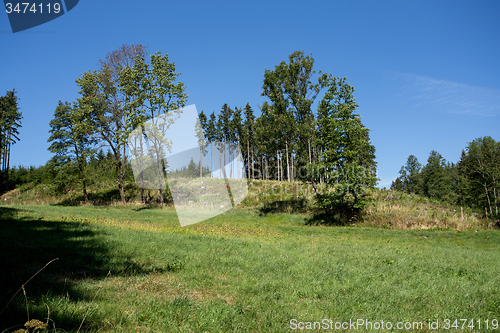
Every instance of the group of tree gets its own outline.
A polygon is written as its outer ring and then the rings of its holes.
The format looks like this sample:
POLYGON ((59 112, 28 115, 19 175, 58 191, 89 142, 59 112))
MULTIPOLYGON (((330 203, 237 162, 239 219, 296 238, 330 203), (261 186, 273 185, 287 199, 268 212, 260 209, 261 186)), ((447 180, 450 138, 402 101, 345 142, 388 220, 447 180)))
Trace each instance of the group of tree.
POLYGON ((312 184, 317 192, 317 183, 327 183, 332 191, 328 193, 317 193, 317 199, 325 214, 342 211, 347 213, 360 211, 365 203, 363 194, 365 186, 372 187, 376 184, 375 150, 369 139, 369 130, 363 126, 360 116, 355 111, 358 106, 353 95, 354 89, 345 79, 334 76, 313 70, 314 59, 299 50, 290 55, 288 62, 282 62, 273 69, 265 71, 262 95, 269 99, 260 107, 260 116, 256 117, 249 103, 243 108, 232 108, 224 104, 218 115, 213 112, 207 117, 202 111, 200 118, 206 142, 222 142, 221 146, 237 146, 241 149, 244 167, 247 178, 252 178, 283 181, 304 181, 312 184), (314 113, 313 105, 323 89, 325 92, 314 113))
POLYGON ((11 146, 19 140, 19 132, 18 131, 21 126, 22 115, 18 106, 18 98, 15 89, 11 91, 7 91, 6 95, 0 97, 0 160, 1 164, 0 175, 0 192, 9 191, 9 176, 10 158, 11 146))
MULTIPOLYGON (((238 147, 242 153, 242 162, 247 178, 286 181, 303 181, 312 184, 321 207, 327 212, 342 210, 358 210, 362 208, 364 188, 374 186, 376 182, 375 150, 369 139, 369 131, 362 123, 353 94, 355 89, 344 79, 313 69, 314 59, 297 50, 273 69, 265 70, 262 93, 267 99, 259 109, 261 115, 256 115, 248 103, 242 108, 223 105, 219 113, 213 112, 207 116, 202 110, 196 129, 200 148, 200 163, 192 163, 182 170, 177 170, 178 175, 199 173, 202 178, 213 175, 214 156, 218 156, 221 165, 234 158, 232 147, 238 147), (320 182, 332 190, 327 193, 318 193, 320 182), (210 158, 210 169, 201 166, 203 158, 210 158), (217 150, 224 153, 213 154, 217 150)), ((99 70, 89 70, 76 80, 80 96, 75 102, 59 102, 50 125, 50 151, 54 153, 51 163, 58 173, 71 178, 80 185, 84 200, 88 200, 87 187, 92 181, 92 174, 86 171, 98 150, 106 146, 109 162, 114 170, 116 183, 122 202, 126 202, 124 181, 131 168, 150 160, 157 161, 160 178, 164 177, 167 167, 164 163, 165 132, 171 122, 158 120, 163 114, 175 119, 187 100, 184 84, 177 81, 179 74, 167 57, 157 52, 146 61, 146 48, 141 45, 124 45, 101 61, 99 70), (144 150, 143 139, 153 129, 162 135, 154 135, 158 142, 151 140, 148 149, 144 150), (134 150, 134 160, 127 155, 127 142, 130 150, 134 150)), ((237 176, 237 170, 232 168, 227 177, 237 176)))
MULTIPOLYGON (((105 146, 111 156, 110 161, 114 170, 116 183, 122 203, 126 203, 125 190, 125 179, 131 162, 127 159, 127 139, 134 129, 148 121, 156 118, 161 115, 170 115, 181 109, 185 104, 187 97, 183 83, 176 80, 179 75, 175 69, 175 64, 169 61, 168 55, 163 56, 158 52, 146 59, 147 53, 143 45, 125 45, 110 53, 101 61, 99 70, 89 70, 76 79, 80 96, 74 103, 60 102, 50 123, 50 149, 55 155, 51 162, 60 170, 67 168, 77 169, 79 174, 78 178, 84 199, 88 202, 87 186, 94 175, 85 172, 89 159, 105 146)), ((155 147, 160 162, 164 153, 159 146, 155 147)), ((163 189, 160 187, 160 197, 163 204, 163 189)), ((145 201, 144 190, 141 195, 145 201)), ((161 171, 166 168, 162 164, 161 171)))
POLYGON ((375 149, 369 142, 368 130, 362 125, 359 115, 355 113, 357 105, 353 96, 354 88, 347 83, 345 78, 339 78, 320 72, 317 78, 313 69, 314 59, 310 56, 304 56, 304 52, 298 51, 290 55, 288 63, 282 62, 273 69, 265 71, 262 95, 269 98, 260 108, 261 115, 256 117, 252 108, 249 104, 242 108, 232 108, 225 103, 217 116, 214 111, 208 116, 201 112, 200 117, 206 142, 221 142, 226 145, 238 145, 241 150, 247 178, 291 181, 308 179, 324 182, 334 168, 340 167, 344 161, 352 162, 354 160, 341 155, 355 155, 360 164, 368 169, 371 174, 375 174, 375 149), (309 169, 311 165, 323 166, 322 173, 313 177, 309 169), (326 91, 315 112, 312 106, 322 89, 326 91), (332 155, 336 156, 335 166, 330 166, 327 160, 332 155), (326 137, 335 135, 335 140, 330 142, 326 137), (357 152, 350 151, 351 147, 357 152))
POLYGON ((486 210, 485 214, 492 216, 498 216, 498 206, 500 202, 500 143, 489 136, 473 139, 462 152, 460 159, 457 163, 449 163, 436 151, 431 151, 426 165, 422 166, 414 155, 409 156, 406 163, 399 172, 399 177, 392 182, 391 189, 411 193, 418 194, 445 201, 451 204, 471 207, 486 210))
MULTIPOLYGON (((9 188, 18 188, 24 185, 26 190, 34 188, 38 185, 43 185, 43 191, 46 195, 55 196, 71 193, 79 194, 83 197, 80 173, 77 163, 73 161, 66 163, 62 163, 58 162, 55 156, 44 165, 27 167, 22 165, 14 166, 9 169, 9 188)), ((116 176, 113 165, 114 159, 111 151, 104 152, 101 148, 96 154, 92 154, 87 162, 84 171, 86 177, 88 186, 93 185, 96 187, 105 188, 112 184, 116 184, 116 176)), ((133 176, 132 171, 129 165, 127 165, 126 180, 133 181, 133 176)))

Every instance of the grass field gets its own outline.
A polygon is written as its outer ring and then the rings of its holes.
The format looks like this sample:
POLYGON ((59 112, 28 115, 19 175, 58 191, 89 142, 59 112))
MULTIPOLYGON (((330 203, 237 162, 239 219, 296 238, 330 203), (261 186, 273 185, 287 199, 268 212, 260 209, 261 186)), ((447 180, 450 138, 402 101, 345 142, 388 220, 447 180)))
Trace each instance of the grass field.
MULTIPOLYGON (((389 222, 386 229, 354 226, 332 227, 307 225, 306 215, 291 213, 264 214, 261 210, 237 209, 203 222, 180 228, 173 208, 149 209, 143 206, 67 207, 52 205, 30 206, 9 205, 0 207, 1 309, 22 285, 51 259, 59 258, 32 279, 0 315, 0 332, 12 332, 23 327, 28 318, 48 322, 49 331, 68 332, 98 332, 276 332, 301 331, 298 325, 329 319, 334 331, 336 324, 360 319, 394 324, 392 331, 438 332, 428 324, 439 320, 439 331, 492 331, 494 320, 500 320, 500 232, 469 227, 467 231, 454 230, 450 226, 424 230, 398 230, 389 222), (412 324, 412 330, 397 330, 397 322, 412 324), (446 330, 444 319, 450 319, 450 329, 446 330), (466 328, 472 318, 475 327, 466 328), (469 319, 463 329, 461 319, 469 319), (458 330, 452 326, 456 318, 458 330), (414 325, 422 321, 422 329, 414 325)), ((411 206, 400 201, 401 210, 411 206)), ((358 331, 372 331, 360 325, 358 331)))

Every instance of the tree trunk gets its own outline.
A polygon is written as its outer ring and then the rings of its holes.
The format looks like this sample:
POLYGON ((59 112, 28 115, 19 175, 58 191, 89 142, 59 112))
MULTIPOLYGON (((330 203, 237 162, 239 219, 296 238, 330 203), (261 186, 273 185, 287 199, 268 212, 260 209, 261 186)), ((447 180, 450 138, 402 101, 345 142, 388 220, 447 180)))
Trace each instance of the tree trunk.
MULTIPOLYGON (((497 180, 495 176, 495 174, 494 173, 492 177, 493 181, 493 191, 494 201, 495 211, 495 215, 498 215, 498 208, 497 199, 498 195, 497 186, 497 180)), ((491 171, 494 172, 494 171, 495 170, 491 171)))
POLYGON ((260 179, 263 180, 264 180, 265 176, 264 175, 265 170, 264 167, 264 156, 265 155, 261 154, 261 175, 260 179))
POLYGON ((291 181, 290 176, 290 168, 289 163, 288 146, 288 141, 286 141, 286 155, 287 171, 287 179, 289 183, 291 181))
POLYGON ((310 165, 312 162, 311 150, 311 146, 310 139, 308 139, 308 146, 309 160, 310 165))
POLYGON ((10 139, 8 143, 7 154, 7 159, 5 173, 5 187, 6 193, 9 189, 9 176, 10 158, 10 152, 11 144, 10 139))
POLYGON ((141 169, 140 175, 141 179, 141 201, 144 205, 146 202, 144 190, 144 180, 143 176, 144 178, 143 172, 145 172, 141 169))
POLYGON ((496 214, 494 215, 498 215, 497 197, 496 191, 496 187, 494 185, 493 189, 495 202, 494 201, 495 207, 496 214))
POLYGON ((492 208, 488 190, 487 183, 484 171, 484 168, 481 162, 478 157, 478 163, 481 169, 481 173, 483 180, 483 185, 485 190, 488 203, 490 212, 491 216, 492 214, 492 208))
POLYGON ((277 150, 276 167, 277 165, 276 177, 279 182, 279 154, 277 150))
MULTIPOLYGON (((163 168, 163 164, 161 160, 162 159, 158 159, 159 186, 159 194, 160 204, 164 205, 164 190, 163 186, 164 182, 163 168)), ((156 156, 160 156, 159 154, 156 156)))
POLYGON ((86 182, 83 175, 83 169, 80 165, 80 173, 82 180, 83 188, 83 192, 85 203, 88 203, 88 195, 86 189, 86 182))
POLYGON ((487 186, 486 181, 484 178, 484 174, 483 177, 483 179, 484 183, 483 183, 486 194, 487 199, 490 212, 491 216, 492 214, 492 208, 490 199, 487 186))
POLYGON ((266 180, 269 180, 268 171, 268 157, 266 154, 265 159, 265 176, 266 180))
POLYGON ((277 164, 276 179, 278 181, 280 180, 279 176, 280 170, 279 155, 279 153, 277 150, 277 157, 276 162, 277 164))
POLYGON ((202 157, 203 143, 200 147, 200 178, 202 178, 202 157))
POLYGON ((224 174, 224 178, 227 179, 226 176, 226 168, 225 170, 226 166, 226 138, 224 135, 224 162, 223 166, 224 174))
POLYGON ((126 201, 125 200, 124 185, 123 183, 124 181, 122 173, 123 165, 122 161, 120 160, 117 164, 116 168, 116 172, 118 180, 118 186, 121 199, 121 200, 124 205, 126 201))
POLYGON ((88 197, 86 189, 86 183, 84 173, 84 167, 83 163, 82 156, 80 156, 78 148, 76 142, 74 145, 75 150, 76 160, 78 164, 78 166, 81 182, 82 180, 83 194, 85 202, 86 203, 88 203, 88 197))
POLYGON ((141 201, 144 205, 146 202, 146 201, 144 189, 144 174, 143 155, 144 157, 143 148, 143 142, 141 137, 140 144, 140 157, 139 161, 140 179, 141 197, 141 201))
MULTIPOLYGON (((4 136, 2 132, 0 132, 0 158, 2 162, 1 168, 0 171, 0 188, 4 188, 5 190, 5 172, 6 154, 6 150, 4 146, 5 145, 4 140, 4 136)), ((1 131, 1 127, 0 129, 1 131)))
POLYGON ((252 179, 255 179, 254 172, 254 163, 255 161, 254 152, 252 148, 252 179))
POLYGON ((280 153, 279 158, 280 174, 280 181, 283 181, 283 160, 281 150, 280 153))
POLYGON ((247 128, 247 178, 250 178, 250 158, 249 141, 249 132, 247 128))

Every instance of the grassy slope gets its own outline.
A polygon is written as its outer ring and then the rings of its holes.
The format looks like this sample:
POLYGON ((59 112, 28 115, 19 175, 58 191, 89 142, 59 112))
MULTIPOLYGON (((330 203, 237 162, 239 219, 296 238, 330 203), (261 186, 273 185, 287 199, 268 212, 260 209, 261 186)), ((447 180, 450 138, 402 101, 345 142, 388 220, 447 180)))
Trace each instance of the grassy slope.
MULTIPOLYGON (((66 207, 46 206, 8 206, 0 208, 2 232, 0 236, 2 307, 21 285, 50 259, 59 258, 26 286, 31 318, 46 320, 48 307, 55 326, 67 331, 76 330, 89 310, 83 329, 87 331, 146 332, 220 332, 279 332, 288 331, 292 317, 302 321, 317 321, 326 318, 336 321, 363 318, 373 321, 420 321, 464 318, 485 320, 500 319, 500 236, 497 231, 485 230, 463 232, 454 230, 396 230, 350 227, 306 226, 303 215, 280 213, 264 215, 257 210, 236 210, 188 227, 180 228, 173 209, 146 209, 140 206, 121 207, 66 207)), ((26 305, 21 293, 0 317, 1 329, 21 324, 26 320, 26 305)), ((266 196, 251 195, 246 203, 247 209, 264 200, 266 196)), ((402 199, 401 209, 409 209, 402 199)), ((421 205, 416 203, 415 213, 421 205)))
MULTIPOLYGON (((416 195, 409 195, 402 193, 375 189, 369 193, 374 202, 367 210, 363 220, 353 221, 354 224, 362 226, 379 227, 387 229, 410 229, 415 230, 432 228, 462 230, 498 229, 500 223, 490 221, 468 208, 463 207, 463 216, 460 207, 455 207, 441 202, 416 195)), ((310 214, 314 212, 315 206, 312 186, 306 184, 271 181, 257 181, 249 181, 249 193, 239 207, 254 213, 289 213, 310 214)), ((25 184, 21 188, 8 192, 0 197, 0 204, 20 205, 60 204, 68 206, 83 205, 83 199, 79 192, 71 192, 66 195, 56 197, 48 195, 46 186, 25 184)), ((91 200, 97 205, 116 205, 120 200, 118 191, 109 184, 93 185, 89 190, 91 200)), ((139 188, 132 184, 128 184, 126 194, 130 205, 141 209, 139 188)), ((192 193, 201 197, 204 184, 200 184, 199 193, 192 193)), ((156 191, 146 191, 154 199, 157 195, 156 191)))

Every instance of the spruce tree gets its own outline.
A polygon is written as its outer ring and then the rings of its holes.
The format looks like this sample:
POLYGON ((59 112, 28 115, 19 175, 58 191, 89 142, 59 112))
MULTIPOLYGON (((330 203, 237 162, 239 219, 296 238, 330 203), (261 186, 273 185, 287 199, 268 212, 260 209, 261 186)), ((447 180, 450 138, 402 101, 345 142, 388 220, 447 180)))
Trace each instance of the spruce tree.
POLYGON ((417 194, 421 193, 421 182, 420 173, 422 166, 419 162, 416 156, 410 155, 407 160, 406 165, 402 166, 399 172, 400 176, 399 177, 402 183, 402 190, 409 194, 412 193, 417 194))
POLYGON ((367 203, 365 188, 374 186, 376 182, 375 171, 375 160, 367 160, 363 153, 365 149, 375 150, 369 141, 368 129, 362 125, 359 115, 354 112, 358 106, 353 95, 354 88, 346 82, 346 78, 339 78, 329 75, 327 79, 328 90, 325 94, 318 107, 317 133, 316 146, 321 147, 323 152, 319 161, 313 164, 309 171, 309 178, 317 192, 317 200, 322 211, 321 218, 335 218, 337 223, 345 223, 358 216, 367 203), (324 181, 331 190, 327 193, 318 193, 317 184, 324 174, 324 181))
POLYGON ((254 130, 255 117, 251 106, 247 103, 244 109, 245 122, 244 121, 242 134, 244 138, 243 143, 245 147, 244 148, 245 153, 244 156, 245 161, 244 162, 246 166, 247 178, 251 178, 251 151, 254 152, 255 136, 255 128, 254 130))
POLYGON ((7 91, 6 95, 0 97, 0 159, 1 163, 0 174, 0 191, 9 191, 9 178, 10 158, 11 146, 19 140, 19 134, 18 130, 21 126, 22 113, 19 111, 18 100, 15 89, 11 91, 7 91))
POLYGON ((439 199, 443 199, 447 192, 451 190, 450 185, 447 181, 445 174, 445 167, 446 163, 443 157, 437 152, 433 150, 430 154, 427 163, 422 170, 423 191, 426 196, 430 198, 439 199))

